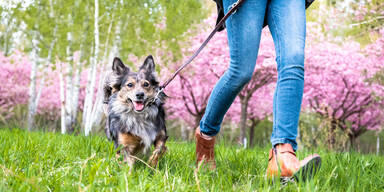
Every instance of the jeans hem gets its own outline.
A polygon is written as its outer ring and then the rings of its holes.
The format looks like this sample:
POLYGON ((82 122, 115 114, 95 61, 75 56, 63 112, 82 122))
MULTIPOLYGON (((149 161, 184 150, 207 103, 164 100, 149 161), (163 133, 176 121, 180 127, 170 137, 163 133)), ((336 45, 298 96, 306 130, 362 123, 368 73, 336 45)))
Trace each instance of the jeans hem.
POLYGON ((207 129, 202 126, 203 125, 203 121, 200 121, 199 128, 200 126, 200 132, 204 134, 204 135, 213 136, 217 135, 217 134, 220 132, 215 129, 207 129))
POLYGON ((272 147, 276 146, 274 145, 280 144, 287 143, 292 145, 294 151, 298 150, 297 149, 297 145, 296 141, 293 141, 289 139, 283 138, 279 138, 275 139, 271 139, 272 147))

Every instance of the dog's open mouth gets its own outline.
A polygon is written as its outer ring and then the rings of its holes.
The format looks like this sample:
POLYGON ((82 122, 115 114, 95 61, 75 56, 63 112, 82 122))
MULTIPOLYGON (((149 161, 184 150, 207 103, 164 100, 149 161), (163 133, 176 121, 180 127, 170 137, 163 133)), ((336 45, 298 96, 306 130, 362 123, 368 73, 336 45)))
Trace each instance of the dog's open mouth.
POLYGON ((143 101, 132 101, 134 108, 136 111, 141 111, 144 109, 144 105, 145 106, 143 101))

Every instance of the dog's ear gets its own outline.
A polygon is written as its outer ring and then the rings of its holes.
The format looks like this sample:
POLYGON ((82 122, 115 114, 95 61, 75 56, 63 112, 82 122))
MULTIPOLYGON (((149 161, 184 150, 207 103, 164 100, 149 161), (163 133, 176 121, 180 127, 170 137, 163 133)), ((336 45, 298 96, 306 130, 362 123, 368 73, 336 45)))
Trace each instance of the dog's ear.
POLYGON ((126 66, 124 64, 121 60, 120 58, 116 57, 115 57, 113 61, 112 68, 113 71, 118 75, 122 75, 127 71, 129 71, 129 68, 126 66))
POLYGON ((144 69, 145 70, 148 72, 152 72, 155 71, 155 65, 154 60, 152 56, 153 55, 148 55, 143 64, 140 68, 140 70, 144 69))

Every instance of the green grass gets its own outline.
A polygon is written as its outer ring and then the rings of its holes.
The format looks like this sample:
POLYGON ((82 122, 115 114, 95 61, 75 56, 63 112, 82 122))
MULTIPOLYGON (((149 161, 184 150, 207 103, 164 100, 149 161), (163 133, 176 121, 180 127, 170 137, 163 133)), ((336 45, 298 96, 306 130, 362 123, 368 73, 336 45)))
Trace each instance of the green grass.
MULTIPOLYGON (((86 137, 37 132, 28 132, 16 129, 11 130, 5 129, 0 129, 0 191, 151 191, 200 191, 228 191, 360 191, 384 191, 384 158, 371 155, 363 155, 356 153, 335 153, 322 150, 316 151, 321 155, 323 162, 320 172, 312 181, 304 183, 290 184, 282 190, 278 184, 272 184, 264 177, 267 163, 268 148, 255 148, 245 150, 235 146, 229 146, 222 143, 216 146, 217 170, 213 172, 201 171, 195 174, 194 169, 194 143, 172 141, 167 143, 169 151, 161 161, 156 171, 137 161, 133 173, 129 174, 129 167, 116 161, 112 143, 108 142, 105 138, 97 136, 86 137)), ((311 152, 302 150, 298 153, 298 157, 303 157, 311 152)))

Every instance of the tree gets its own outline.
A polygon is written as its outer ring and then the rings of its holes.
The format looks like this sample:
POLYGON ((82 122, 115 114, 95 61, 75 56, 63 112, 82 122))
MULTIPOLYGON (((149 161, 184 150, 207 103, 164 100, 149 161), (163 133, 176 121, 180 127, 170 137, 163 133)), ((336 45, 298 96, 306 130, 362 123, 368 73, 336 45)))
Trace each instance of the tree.
POLYGON ((99 34, 99 5, 98 0, 95 0, 94 3, 95 8, 94 15, 94 39, 95 39, 93 51, 93 55, 91 63, 91 77, 89 78, 90 82, 87 87, 87 94, 85 102, 84 110, 85 118, 85 126, 84 124, 85 135, 88 136, 91 130, 92 126, 92 124, 90 120, 92 117, 91 118, 92 112, 92 105, 94 89, 96 78, 96 66, 98 61, 99 53, 99 39, 100 41, 99 34))
MULTIPOLYGON (((171 114, 171 118, 180 118, 189 123, 190 127, 197 128, 204 113, 210 93, 214 85, 228 67, 229 63, 229 49, 227 45, 227 36, 225 32, 222 32, 215 35, 215 36, 193 63, 182 72, 179 79, 172 82, 166 92, 171 96, 169 108, 171 114)), ((253 95, 257 93, 259 89, 275 81, 276 77, 276 69, 274 63, 274 51, 273 42, 268 30, 265 30, 262 35, 261 46, 257 62, 257 66, 252 79, 244 88, 239 95, 239 102, 235 101, 226 116, 233 120, 240 119, 241 138, 242 142, 245 139, 247 117, 250 112, 269 114, 269 112, 264 112, 253 110, 249 110, 249 105, 253 100, 253 95), (234 109, 238 103, 240 110, 234 109)), ((197 49, 207 36, 207 32, 196 35, 191 41, 192 48, 185 50, 185 55, 191 55, 197 49)), ((204 21, 203 25, 213 26, 213 16, 204 21)), ((261 116, 250 114, 254 119, 261 116)), ((262 97, 265 95, 257 95, 262 97)))
MULTIPOLYGON (((224 72, 229 63, 229 59, 228 55, 229 51, 227 46, 222 46, 227 44, 226 35, 225 31, 220 33, 217 33, 206 47, 194 61, 173 81, 169 85, 165 91, 170 97, 167 104, 170 118, 173 119, 178 119, 180 118, 186 122, 193 131, 198 125, 204 113, 211 90, 218 79, 224 72)), ((191 47, 183 49, 184 58, 186 59, 198 48, 208 35, 208 31, 214 26, 214 18, 211 17, 203 21, 199 26, 205 27, 204 32, 199 32, 189 40, 191 47)), ((170 69, 175 69, 183 63, 179 62, 173 66, 169 66, 170 69)), ((173 71, 169 71, 167 73, 169 74, 173 71)))
POLYGON ((384 116, 383 110, 384 102, 383 103, 384 86, 374 82, 368 81, 383 68, 383 61, 375 59, 369 56, 371 54, 366 55, 362 52, 359 44, 351 42, 340 45, 328 42, 321 42, 309 47, 306 62, 306 77, 304 95, 304 105, 326 119, 330 122, 328 142, 330 148, 335 147, 335 129, 341 129, 348 137, 353 148, 356 138, 368 130, 375 130, 379 129, 383 122, 384 116))
POLYGON ((349 26, 351 28, 349 34, 357 37, 361 37, 368 36, 370 42, 374 42, 376 34, 380 34, 380 30, 384 28, 384 16, 382 11, 384 8, 384 0, 361 0, 358 2, 350 2, 348 7, 352 10, 350 14, 351 20, 349 26))
MULTIPOLYGON (((161 58, 176 60, 180 54, 180 41, 186 38, 184 34, 192 23, 197 23, 205 13, 199 1, 188 0, 181 3, 175 0, 169 1, 89 1, 37 0, 29 3, 21 1, 7 3, 7 8, 1 4, 0 41, 7 55, 13 47, 23 47, 25 52, 29 52, 35 59, 31 66, 30 78, 29 130, 33 125, 34 115, 39 107, 39 96, 45 92, 41 87, 48 86, 45 82, 51 82, 50 75, 51 69, 58 70, 55 77, 61 84, 59 88, 60 97, 56 98, 61 107, 62 133, 73 132, 76 122, 78 108, 83 108, 83 125, 86 135, 91 131, 93 125, 101 119, 101 96, 100 86, 109 59, 117 54, 124 59, 130 59, 130 56, 141 57, 154 52, 161 58), (88 85, 81 85, 83 71, 88 72, 88 85), (79 95, 83 92, 84 87, 88 88, 85 98, 85 105, 83 106, 84 97, 79 95), (21 38, 15 41, 11 41, 15 36, 11 33, 22 34, 21 38), (189 15, 184 18, 180 15, 189 15), (97 35, 97 30, 102 32, 97 35)), ((128 63, 132 65, 132 61, 128 63)))
POLYGON ((384 2, 383 0, 360 0, 346 1, 324 0, 316 0, 307 11, 308 21, 312 21, 321 26, 323 34, 333 36, 335 40, 340 42, 352 39, 364 45, 370 44, 378 38, 380 29, 383 29, 384 18, 383 14, 384 2))
POLYGON ((17 19, 17 13, 14 6, 18 6, 16 5, 8 5, 8 7, 6 7, 0 6, 0 15, 1 19, 0 24, 0 45, 5 56, 8 56, 12 50, 13 46, 14 46, 11 42, 17 39, 16 33, 19 28, 20 24, 20 20, 17 19))
MULTIPOLYGON (((1 105, 0 110, 3 117, 6 121, 13 117, 13 109, 17 106, 28 104, 29 96, 28 92, 29 92, 28 88, 30 84, 30 77, 32 61, 30 59, 25 53, 17 51, 6 57, 2 54, 0 54, 0 69, 1 73, 0 78, 2 85, 0 88, 0 101, 1 105)), ((59 78, 59 72, 51 67, 50 67, 45 71, 37 71, 36 77, 45 77, 42 86, 39 82, 36 88, 41 91, 40 96, 39 104, 36 110, 36 114, 41 116, 48 120, 54 122, 51 124, 56 125, 56 121, 60 119, 60 99, 59 78), (40 89, 40 86, 44 87, 40 89)), ((86 79, 86 73, 81 73, 81 79, 86 79)), ((84 100, 84 94, 80 94, 79 99, 80 101, 84 100)), ((85 87, 85 82, 81 80, 81 87, 85 87)))
POLYGON ((39 85, 37 85, 37 76, 38 68, 42 63, 46 64, 43 67, 45 72, 51 59, 53 48, 55 41, 55 37, 57 29, 55 25, 51 26, 51 22, 53 11, 52 6, 44 6, 49 3, 45 1, 43 2, 39 2, 34 6, 29 6, 24 8, 22 3, 18 4, 12 11, 14 15, 17 22, 25 24, 25 28, 24 30, 27 38, 31 39, 30 50, 32 61, 30 79, 29 93, 28 112, 28 130, 32 130, 34 126, 34 120, 35 116, 38 106, 42 88, 42 84, 44 80, 44 73, 39 85), (40 58, 46 58, 45 60, 40 58))
POLYGON ((12 117, 13 113, 13 108, 20 104, 28 104, 28 90, 30 70, 30 64, 27 57, 19 52, 16 53, 11 55, 6 56, 0 53, 0 81, 3 83, 0 87, 0 122, 6 123, 8 119, 12 117))
MULTIPOLYGON (((193 0, 184 1, 184 3, 174 0, 170 1, 116 1, 108 6, 100 6, 101 15, 107 15, 108 19, 103 19, 105 23, 112 22, 109 27, 117 29, 110 34, 116 35, 113 37, 99 37, 102 42, 110 42, 110 47, 114 49, 114 53, 118 54, 124 61, 128 59, 128 63, 133 68, 137 67, 128 58, 133 55, 139 57, 145 56, 152 52, 156 53, 154 55, 162 59, 176 60, 180 54, 180 43, 185 37, 184 33, 188 30, 188 26, 199 21, 204 13, 202 10, 201 3, 193 0), (185 17, 180 17, 181 14, 185 17), (190 15, 187 17, 184 15, 190 15)), ((92 92, 88 91, 85 103, 83 119, 83 124, 85 124, 85 133, 89 132, 97 118, 92 117, 100 116, 101 108, 101 97, 97 96, 96 103, 92 104, 92 92)), ((109 50, 106 46, 104 50, 109 50)), ((102 72, 100 77, 103 77, 102 72)))
MULTIPOLYGON (((274 87, 275 87, 273 83, 269 83, 262 86, 257 89, 252 95, 252 96, 248 102, 241 101, 240 94, 244 94, 247 89, 245 89, 240 93, 238 98, 233 103, 234 106, 228 111, 227 118, 236 123, 239 123, 239 127, 241 132, 240 139, 244 147, 252 147, 254 144, 255 127, 264 119, 272 116, 273 93, 274 87), (246 133, 247 129, 249 132, 249 137, 247 141, 246 137, 246 133), (245 104, 247 106, 247 110, 244 109, 245 104), (243 122, 246 115, 246 120, 243 122)), ((275 76, 275 72, 271 77, 274 78, 275 76)))
MULTIPOLYGON (((248 117, 250 121, 249 130, 249 145, 250 147, 254 146, 254 141, 255 129, 256 127, 262 120, 272 116, 273 102, 273 91, 275 87, 274 84, 269 84, 257 90, 257 91, 254 95, 249 103, 248 109, 249 113, 248 117)), ((262 135, 265 136, 267 135, 262 135)))

